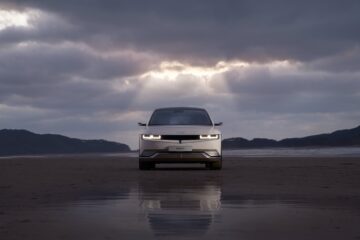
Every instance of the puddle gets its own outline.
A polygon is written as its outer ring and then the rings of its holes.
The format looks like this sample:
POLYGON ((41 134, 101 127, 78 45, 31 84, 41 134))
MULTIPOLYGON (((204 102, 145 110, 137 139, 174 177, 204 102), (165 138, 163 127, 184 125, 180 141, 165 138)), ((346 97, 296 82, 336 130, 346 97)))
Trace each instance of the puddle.
MULTIPOLYGON (((156 185, 156 182, 141 182, 132 188, 127 194, 123 194, 118 198, 114 195, 104 199, 97 197, 64 204, 49 204, 33 210, 23 211, 12 222, 16 229, 17 235, 12 235, 12 238, 25 239, 152 239, 163 238, 228 239, 355 239, 360 236, 360 230, 356 226, 360 221, 360 212, 357 204, 345 206, 337 203, 324 204, 320 202, 314 202, 284 199, 268 199, 264 196, 258 197, 254 196, 250 197, 238 195, 228 196, 222 192, 221 185, 213 182, 197 183, 185 186, 181 183, 156 185)), ((6 227, 11 231, 11 223, 6 227)))

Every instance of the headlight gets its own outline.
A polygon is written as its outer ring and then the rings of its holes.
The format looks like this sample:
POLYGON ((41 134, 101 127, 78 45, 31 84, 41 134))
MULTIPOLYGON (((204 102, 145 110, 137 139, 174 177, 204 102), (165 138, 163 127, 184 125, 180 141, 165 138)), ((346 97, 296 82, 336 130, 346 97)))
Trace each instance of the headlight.
POLYGON ((212 134, 210 135, 200 135, 200 139, 203 140, 210 140, 219 139, 219 134, 212 134))
POLYGON ((142 139, 147 140, 159 140, 161 139, 161 135, 146 134, 143 134, 142 137, 142 139))

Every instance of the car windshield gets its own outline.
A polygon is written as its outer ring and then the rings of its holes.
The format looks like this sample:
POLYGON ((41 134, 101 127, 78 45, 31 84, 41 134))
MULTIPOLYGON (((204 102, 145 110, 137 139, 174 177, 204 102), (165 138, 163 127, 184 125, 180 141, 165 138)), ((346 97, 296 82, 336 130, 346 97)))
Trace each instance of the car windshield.
POLYGON ((159 109, 154 111, 149 122, 149 125, 208 125, 213 125, 208 114, 205 110, 201 109, 159 109))

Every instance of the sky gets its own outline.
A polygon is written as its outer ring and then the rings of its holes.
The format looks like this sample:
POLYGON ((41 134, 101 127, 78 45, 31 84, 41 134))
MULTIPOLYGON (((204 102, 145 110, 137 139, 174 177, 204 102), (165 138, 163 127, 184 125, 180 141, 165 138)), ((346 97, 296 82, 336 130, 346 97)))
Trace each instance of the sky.
POLYGON ((0 0, 0 128, 25 129, 39 133, 54 133, 85 139, 107 139, 129 144, 131 148, 137 149, 138 135, 141 130, 136 123, 146 122, 155 108, 178 106, 202 107, 207 109, 215 121, 225 123, 221 128, 224 138, 235 137, 254 138, 259 137, 279 139, 290 137, 299 137, 359 126, 360 119, 360 1, 356 0, 305 0, 301 1, 281 0, 262 1, 238 0, 155 0, 151 1, 145 0, 80 0, 76 1, 64 0, 0 0))

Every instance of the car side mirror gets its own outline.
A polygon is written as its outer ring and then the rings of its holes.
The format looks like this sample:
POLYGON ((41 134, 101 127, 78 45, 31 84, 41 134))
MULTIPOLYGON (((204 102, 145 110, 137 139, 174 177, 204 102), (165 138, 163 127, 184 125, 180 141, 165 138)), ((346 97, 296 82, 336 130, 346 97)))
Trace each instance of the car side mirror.
POLYGON ((146 123, 144 123, 138 122, 138 125, 141 126, 146 126, 146 123))
POLYGON ((220 126, 224 123, 222 122, 217 122, 219 123, 214 123, 215 126, 220 126))

